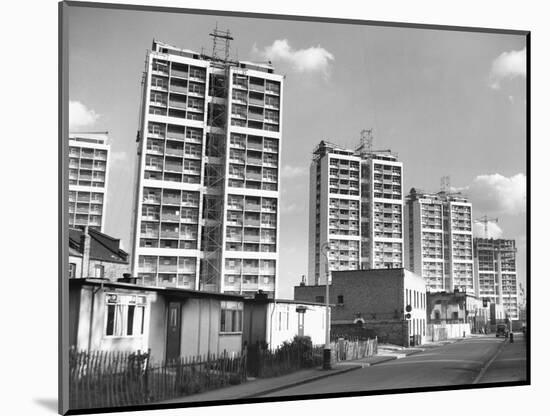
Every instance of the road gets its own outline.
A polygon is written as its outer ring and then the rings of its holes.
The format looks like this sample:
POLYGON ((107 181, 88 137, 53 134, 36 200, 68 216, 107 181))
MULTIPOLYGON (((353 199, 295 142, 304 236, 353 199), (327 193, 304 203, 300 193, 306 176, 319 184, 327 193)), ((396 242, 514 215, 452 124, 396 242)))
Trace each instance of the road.
POLYGON ((524 368, 525 344, 519 335, 515 343, 503 345, 505 339, 492 336, 470 338, 451 344, 434 348, 403 358, 368 367, 275 392, 261 397, 290 396, 312 394, 321 394, 377 390, 458 385, 474 383, 483 370, 483 375, 478 382, 511 381, 519 381, 524 374, 516 368, 523 363, 524 368), (486 365, 499 353, 488 368, 486 365), (516 370, 513 375, 509 375, 512 368, 516 370))

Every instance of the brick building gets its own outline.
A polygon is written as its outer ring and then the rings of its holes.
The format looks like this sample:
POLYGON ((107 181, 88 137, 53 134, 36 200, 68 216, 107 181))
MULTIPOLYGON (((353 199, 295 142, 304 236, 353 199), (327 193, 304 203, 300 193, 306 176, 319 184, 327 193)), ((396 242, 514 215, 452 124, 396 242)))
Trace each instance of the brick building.
POLYGON ((129 260, 129 254, 120 248, 120 240, 107 235, 95 229, 86 226, 84 230, 69 228, 69 278, 103 278, 115 281, 130 271, 129 260))
MULTIPOLYGON (((337 271, 332 273, 329 302, 335 305, 331 310, 331 327, 333 336, 340 335, 352 332, 357 335, 362 332, 369 336, 377 336, 381 341, 401 345, 409 345, 410 337, 415 336, 415 343, 421 343, 425 335, 426 323, 426 295, 425 282, 423 278, 407 270, 401 269, 380 269, 349 271, 337 271)), ((294 298, 300 301, 325 302, 325 285, 315 285, 309 286, 303 285, 295 287, 294 298)))

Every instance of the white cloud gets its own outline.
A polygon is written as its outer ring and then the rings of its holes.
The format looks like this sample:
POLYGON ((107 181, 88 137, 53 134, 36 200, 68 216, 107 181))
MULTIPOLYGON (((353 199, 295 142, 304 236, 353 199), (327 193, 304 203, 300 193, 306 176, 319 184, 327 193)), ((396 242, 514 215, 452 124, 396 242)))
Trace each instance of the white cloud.
POLYGON ((281 176, 284 178, 293 178, 304 175, 308 172, 306 167, 296 167, 288 165, 284 165, 281 171, 281 176))
POLYGON ((521 173, 508 177, 496 173, 494 174, 477 176, 470 185, 459 190, 468 194, 476 212, 480 215, 497 215, 501 214, 512 215, 518 215, 526 213, 526 178, 525 174, 521 173))
POLYGON ((254 44, 252 53, 262 58, 276 62, 287 63, 296 71, 301 73, 312 72, 321 72, 328 76, 329 62, 334 60, 334 56, 325 49, 320 46, 312 47, 305 49, 293 49, 286 38, 281 40, 275 40, 272 45, 264 47, 261 51, 254 44))
POLYGON ((69 101, 69 129, 72 130, 80 128, 89 126, 95 123, 100 116, 93 109, 88 109, 85 105, 78 101, 69 101))
POLYGON ((503 236, 503 231, 496 222, 487 222, 487 235, 485 235, 485 224, 478 222, 474 222, 474 227, 473 232, 475 237, 490 238, 499 238, 503 236))
POLYGON ((490 87, 494 89, 500 89, 501 81, 512 79, 518 77, 526 77, 526 50, 525 46, 522 50, 516 51, 513 50, 508 52, 504 52, 493 61, 489 78, 490 78, 490 87))

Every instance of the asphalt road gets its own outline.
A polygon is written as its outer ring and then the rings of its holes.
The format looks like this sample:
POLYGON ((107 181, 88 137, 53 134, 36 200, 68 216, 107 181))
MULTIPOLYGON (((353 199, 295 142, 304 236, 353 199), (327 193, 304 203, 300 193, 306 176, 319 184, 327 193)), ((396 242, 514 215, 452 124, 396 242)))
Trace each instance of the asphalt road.
POLYGON ((491 363, 481 377, 478 383, 490 383, 527 380, 526 349, 526 344, 522 333, 514 333, 514 343, 507 343, 502 351, 491 363))
MULTIPOLYGON (((321 394, 406 388, 472 384, 482 370, 499 351, 503 346, 504 338, 497 338, 493 336, 471 338, 456 343, 434 348, 403 358, 372 366, 279 391, 269 394, 264 397, 291 396, 309 394, 321 394)), ((504 357, 501 366, 516 366, 521 355, 521 348, 517 348, 514 356, 504 357), (506 361, 509 357, 515 359, 506 361)), ((486 379, 480 382, 493 382, 490 378, 493 366, 499 363, 496 358, 484 374, 486 379)), ((499 381, 505 381, 507 369, 501 368, 499 381)), ((513 345, 520 346, 519 338, 513 345)), ((526 349, 523 348, 523 357, 526 349)))

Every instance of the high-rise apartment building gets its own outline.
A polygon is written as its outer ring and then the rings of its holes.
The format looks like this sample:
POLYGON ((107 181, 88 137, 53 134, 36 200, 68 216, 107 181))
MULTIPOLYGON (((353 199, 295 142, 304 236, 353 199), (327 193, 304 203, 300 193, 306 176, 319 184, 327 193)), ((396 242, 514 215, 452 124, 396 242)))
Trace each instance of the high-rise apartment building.
POLYGON ((459 194, 452 194, 444 192, 434 193, 425 193, 417 191, 413 188, 406 199, 405 212, 405 267, 425 278, 428 292, 461 290, 471 294, 475 294, 475 285, 473 265, 472 219, 472 205, 467 199, 459 194))
POLYGON ((401 268, 403 248, 402 227, 402 164, 391 152, 369 152, 360 150, 351 150, 322 140, 313 153, 313 159, 310 169, 309 266, 308 280, 310 284, 320 284, 326 282, 327 266, 323 245, 328 242, 327 254, 331 271, 388 268, 401 268))
POLYGON ((515 240, 507 239, 474 238, 474 263, 477 286, 476 296, 483 298, 488 298, 493 303, 503 305, 505 310, 511 319, 518 319, 518 294, 516 260, 516 253, 515 240))
MULTIPOLYGON (((283 76, 274 73, 271 65, 229 60, 227 48, 224 57, 217 55, 215 46, 211 57, 155 41, 148 55, 144 74, 141 129, 138 135, 138 178, 136 199, 133 271, 145 284, 182 287, 200 290, 250 294, 262 290, 271 296, 275 296, 278 270, 279 214, 279 176, 282 118, 283 76)), ((217 41, 230 42, 228 33, 222 32, 217 41)))
POLYGON ((108 133, 104 132, 96 133, 69 133, 69 227, 82 229, 86 226, 99 231, 103 231, 105 219, 105 209, 108 173, 108 158, 109 152, 108 133))

